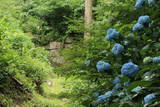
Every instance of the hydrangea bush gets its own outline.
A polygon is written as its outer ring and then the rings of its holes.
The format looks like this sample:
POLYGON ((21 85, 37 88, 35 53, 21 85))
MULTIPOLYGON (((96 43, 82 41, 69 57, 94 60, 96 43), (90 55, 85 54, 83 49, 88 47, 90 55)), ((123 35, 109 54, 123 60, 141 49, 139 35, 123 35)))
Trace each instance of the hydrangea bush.
MULTIPOLYGON (((122 73, 117 74, 122 76, 118 77, 120 76, 116 76, 112 82, 113 86, 110 87, 111 88, 112 87, 112 91, 107 91, 111 93, 110 94, 109 97, 103 99, 103 102, 101 102, 97 103, 100 104, 104 105, 104 103, 105 101, 107 105, 114 104, 116 101, 114 99, 115 96, 119 96, 118 101, 122 101, 119 99, 122 99, 129 102, 133 102, 134 98, 132 95, 138 94, 136 96, 137 98, 140 94, 144 100, 140 100, 143 102, 142 104, 153 104, 153 102, 151 103, 151 100, 156 98, 155 94, 149 94, 145 96, 144 95, 146 94, 144 90, 144 89, 148 87, 153 83, 147 82, 140 77, 140 75, 143 75, 143 73, 149 71, 146 69, 145 71, 144 67, 148 64, 155 64, 160 63, 160 57, 158 56, 156 57, 146 57, 135 60, 135 58, 129 60, 131 61, 127 63, 125 63, 122 65, 120 70, 118 70, 122 73), (129 94, 132 96, 132 98, 126 98, 128 97, 122 98, 121 97, 121 96, 126 95, 129 94), (133 63, 132 61, 138 61, 138 63, 139 65, 133 63), (124 79, 125 78, 129 81, 125 82, 124 80, 126 79, 124 79), (129 82, 130 80, 131 82, 131 83, 129 82), (109 101, 107 100, 110 99, 109 101)), ((137 24, 136 24, 132 27, 132 31, 136 33, 134 34, 140 34, 144 36, 143 37, 137 38, 133 36, 132 35, 132 39, 135 38, 138 40, 146 41, 144 39, 146 35, 143 35, 143 33, 145 33, 146 29, 150 29, 148 28, 147 28, 151 22, 151 20, 150 16, 146 15, 144 16, 140 16, 138 19, 137 24)), ((120 54, 124 54, 127 55, 125 53, 121 53, 123 52, 125 48, 123 45, 116 43, 111 50, 112 53, 118 58, 120 54)), ((113 40, 116 42, 117 34, 119 35, 120 34, 117 30, 113 29, 108 29, 107 36, 106 35, 107 40, 114 42, 113 41, 113 40)), ((137 0, 135 6, 137 9, 141 9, 145 3, 147 3, 150 5, 156 4, 154 0, 148 0, 147 2, 144 0, 137 0)), ((130 53, 133 54, 137 53, 139 57, 143 57, 142 53, 143 53, 149 48, 147 45, 147 48, 142 47, 142 52, 141 49, 134 48, 133 51, 135 53, 130 53), (140 53, 137 52, 139 51, 140 53)), ((132 46, 138 46, 136 44, 132 44, 132 46)), ((159 105, 160 103, 160 101, 158 104, 154 103, 155 105, 159 105)), ((126 40, 123 40, 122 43, 124 43, 124 41, 125 41, 129 42, 126 40)), ((126 47, 129 48, 127 43, 126 47)), ((131 43, 133 40, 130 39, 131 43)), ((136 105, 141 105, 140 103, 136 105)), ((147 78, 145 75, 144 78, 147 78)), ((99 102, 99 97, 98 96, 98 100, 99 102)), ((150 68, 148 67, 148 69, 152 69, 150 68)), ((159 52, 158 55, 160 54, 159 52)))
POLYGON ((91 106, 95 102, 100 101, 97 106, 121 107, 125 106, 130 107, 134 106, 139 107, 143 106, 142 101, 144 100, 145 96, 151 93, 155 93, 156 97, 149 103, 147 105, 160 105, 158 94, 159 81, 160 74, 159 69, 160 69, 158 61, 160 55, 160 51, 159 36, 160 35, 159 28, 160 21, 158 17, 159 17, 160 1, 156 1, 154 5, 149 5, 147 0, 135 0, 131 1, 125 0, 123 2, 119 0, 115 0, 114 2, 107 5, 102 0, 96 9, 96 14, 97 21, 93 23, 93 30, 91 33, 93 37, 88 40, 84 44, 84 40, 79 46, 75 45, 75 51, 72 50, 69 55, 72 55, 70 58, 74 63, 67 63, 67 65, 71 64, 74 72, 74 76, 76 73, 78 78, 84 78, 90 83, 83 89, 72 93, 78 93, 79 91, 78 95, 84 95, 84 97, 73 100, 78 100, 86 106, 91 106), (110 64, 109 72, 105 73, 99 72, 97 65, 99 61, 106 62, 110 64), (112 92, 110 97, 102 100, 98 97, 92 97, 94 93, 98 92, 99 96, 104 95, 107 91, 112 92), (112 51, 113 47, 117 43, 124 47, 122 52, 118 47, 112 51), (141 8, 135 8, 134 3, 139 2, 141 3, 136 5, 141 5, 141 8), (117 56, 114 52, 120 52, 117 56), (85 61, 89 62, 86 66, 85 61), (95 84, 92 88, 91 84, 95 84), (110 14, 115 11, 117 11, 113 14, 110 14), (107 35, 105 33, 107 28, 107 35), (128 41, 125 44, 124 41, 128 41), (75 55, 73 58, 73 53, 75 55), (76 58, 73 60, 71 59, 76 58))

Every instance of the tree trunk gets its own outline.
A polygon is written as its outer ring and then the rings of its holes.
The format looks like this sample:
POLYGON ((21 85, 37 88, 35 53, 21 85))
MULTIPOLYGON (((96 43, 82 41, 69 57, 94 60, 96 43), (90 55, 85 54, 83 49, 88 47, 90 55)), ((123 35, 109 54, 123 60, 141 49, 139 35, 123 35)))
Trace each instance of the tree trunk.
POLYGON ((89 32, 88 31, 90 30, 92 21, 92 0, 85 0, 85 30, 86 30, 84 34, 84 38, 87 39, 91 36, 89 32))

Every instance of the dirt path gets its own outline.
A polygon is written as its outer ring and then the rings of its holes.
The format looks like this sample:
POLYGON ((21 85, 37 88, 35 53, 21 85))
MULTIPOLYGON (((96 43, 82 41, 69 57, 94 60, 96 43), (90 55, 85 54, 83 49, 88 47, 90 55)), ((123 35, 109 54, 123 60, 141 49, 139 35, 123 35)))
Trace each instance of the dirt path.
POLYGON ((72 106, 68 103, 70 102, 69 97, 69 92, 68 94, 66 88, 65 90, 65 85, 66 81, 65 83, 65 78, 56 76, 56 77, 52 79, 53 78, 48 79, 48 81, 43 85, 44 89, 45 93, 44 91, 46 98, 47 98, 53 102, 56 107, 70 107, 72 106))
POLYGON ((71 97, 68 90, 65 87, 65 82, 66 84, 65 78, 56 76, 55 76, 51 78, 50 78, 45 82, 44 82, 42 86, 44 90, 44 96, 43 96, 36 94, 32 95, 34 96, 34 100, 30 102, 30 104, 28 102, 27 107, 28 105, 32 106, 39 107, 79 107, 77 106, 72 103, 71 104, 70 97, 71 97))

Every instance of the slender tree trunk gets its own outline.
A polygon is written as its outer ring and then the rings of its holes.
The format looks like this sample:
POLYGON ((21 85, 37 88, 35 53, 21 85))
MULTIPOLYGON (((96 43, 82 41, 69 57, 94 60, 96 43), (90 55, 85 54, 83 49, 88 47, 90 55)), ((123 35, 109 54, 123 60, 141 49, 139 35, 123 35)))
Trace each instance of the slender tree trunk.
POLYGON ((85 17, 84 15, 85 21, 85 28, 87 31, 85 31, 84 36, 85 39, 87 39, 91 36, 89 32, 88 31, 89 29, 90 31, 92 20, 92 0, 85 0, 85 17))

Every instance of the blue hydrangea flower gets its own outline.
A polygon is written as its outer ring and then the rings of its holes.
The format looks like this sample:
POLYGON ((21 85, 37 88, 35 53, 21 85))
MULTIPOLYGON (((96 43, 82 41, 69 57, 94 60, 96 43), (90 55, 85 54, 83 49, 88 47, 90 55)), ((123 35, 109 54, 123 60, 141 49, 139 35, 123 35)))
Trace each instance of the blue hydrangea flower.
POLYGON ((137 87, 131 90, 131 92, 136 92, 136 93, 140 92, 143 88, 139 86, 137 86, 137 87))
POLYGON ((144 28, 145 27, 141 24, 138 23, 134 25, 132 29, 133 32, 139 31, 140 30, 144 28))
POLYGON ((107 71, 110 69, 111 65, 109 63, 102 61, 97 62, 97 65, 96 65, 98 72, 102 72, 107 71))
POLYGON ((94 105, 96 105, 100 104, 104 102, 106 97, 103 95, 99 96, 98 98, 94 103, 94 105))
POLYGON ((118 56, 119 55, 124 51, 124 46, 120 44, 117 43, 113 46, 112 51, 113 54, 118 56))
POLYGON ((104 94, 99 96, 96 101, 95 103, 98 104, 104 103, 103 102, 111 97, 113 93, 111 92, 113 91, 109 91, 104 94))
POLYGON ((147 23, 147 25, 150 21, 150 17, 147 15, 143 16, 140 16, 138 20, 138 23, 143 25, 147 23))
POLYGON ((155 94, 148 94, 148 95, 144 97, 144 104, 145 104, 149 103, 152 99, 156 98, 155 94))
POLYGON ((160 63, 160 56, 152 58, 152 62, 155 63, 160 63))
POLYGON ((121 88, 121 84, 119 83, 117 83, 114 87, 114 89, 119 90, 121 88))
POLYGON ((107 30, 107 34, 105 38, 106 39, 110 41, 114 41, 113 40, 118 38, 119 36, 119 32, 115 29, 110 28, 110 29, 107 30))
POLYGON ((124 86, 129 86, 130 84, 130 82, 128 81, 126 82, 124 82, 124 86))
POLYGON ((143 4, 145 3, 145 0, 137 0, 135 6, 138 10, 139 9, 143 8, 143 4))
POLYGON ((119 82, 121 81, 119 77, 115 77, 114 81, 113 79, 113 84, 121 83, 119 82))
POLYGON ((111 93, 115 93, 119 91, 113 88, 111 91, 113 92, 111 93))
POLYGON ((110 98, 112 95, 113 94, 112 91, 109 91, 104 94, 107 98, 110 98))
POLYGON ((129 77, 131 77, 135 76, 138 72, 139 68, 138 65, 135 64, 131 62, 127 63, 126 63, 122 66, 121 70, 121 74, 125 75, 129 77))
POLYGON ((154 0, 148 0, 148 4, 150 5, 154 5, 156 1, 154 0))

